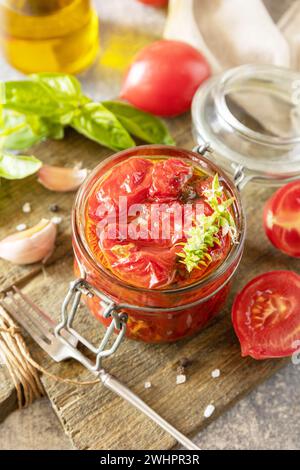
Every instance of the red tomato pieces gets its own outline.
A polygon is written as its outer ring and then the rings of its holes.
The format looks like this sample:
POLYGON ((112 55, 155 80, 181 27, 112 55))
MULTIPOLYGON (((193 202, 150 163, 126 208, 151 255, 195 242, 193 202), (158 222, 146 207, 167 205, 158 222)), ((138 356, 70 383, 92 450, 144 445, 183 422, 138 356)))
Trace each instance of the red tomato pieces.
POLYGON ((266 234, 273 245, 287 255, 298 258, 300 257, 300 179, 284 186, 277 191, 266 204, 264 212, 264 226, 266 234))
POLYGON ((201 83, 210 76, 210 68, 208 63, 202 54, 196 49, 190 45, 184 42, 171 40, 160 40, 144 48, 136 57, 129 69, 123 83, 121 93, 121 97, 128 101, 135 106, 147 112, 162 116, 175 116, 183 113, 189 110, 194 95, 201 83))
POLYGON ((184 185, 193 175, 193 171, 192 167, 181 160, 171 158, 157 163, 154 167, 152 175, 152 184, 149 193, 150 197, 156 200, 165 201, 174 200, 178 198, 179 194, 182 190, 184 185))
POLYGON ((114 169, 105 180, 102 184, 97 194, 98 201, 104 201, 108 200, 113 202, 116 206, 118 205, 120 196, 126 196, 128 206, 134 204, 144 201, 148 196, 151 183, 153 165, 151 161, 143 158, 131 158, 114 169))
POLYGON ((261 359, 290 356, 299 348, 300 334, 300 275, 291 271, 273 271, 258 276, 248 283, 236 297, 232 309, 232 319, 234 328, 241 344, 242 356, 249 355, 256 359, 261 359))
POLYGON ((87 208, 86 235, 89 246, 99 263, 109 269, 119 278, 137 287, 154 288, 164 287, 173 283, 185 285, 195 282, 207 272, 216 268, 226 258, 231 246, 230 236, 219 231, 219 244, 215 243, 208 251, 211 257, 206 267, 202 265, 187 275, 186 267, 181 263, 178 254, 183 248, 179 243, 186 242, 188 234, 199 214, 211 215, 212 209, 205 198, 204 189, 210 189, 212 182, 212 178, 197 171, 183 160, 174 158, 152 160, 134 157, 124 161, 104 175, 89 198, 87 208), (125 210, 119 207, 119 196, 127 196, 125 210))
POLYGON ((109 231, 109 226, 101 233, 100 242, 100 247, 112 270, 118 277, 125 281, 138 287, 151 288, 158 287, 162 287, 169 284, 175 276, 175 266, 176 254, 174 251, 167 248, 158 247, 154 245, 144 246, 142 241, 130 239, 130 235, 125 241, 121 232, 114 239, 110 239, 104 235, 109 231))

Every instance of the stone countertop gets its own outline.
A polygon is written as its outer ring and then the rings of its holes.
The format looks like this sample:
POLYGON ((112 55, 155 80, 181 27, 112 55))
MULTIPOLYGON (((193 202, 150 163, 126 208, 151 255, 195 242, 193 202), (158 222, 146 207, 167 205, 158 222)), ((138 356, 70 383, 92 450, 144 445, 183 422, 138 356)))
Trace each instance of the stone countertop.
MULTIPOLYGON (((267 381, 229 410, 204 430, 196 439, 197 444, 203 449, 300 449, 300 366, 290 364, 267 381)), ((48 400, 44 399, 35 403, 28 409, 14 413, 0 425, 0 450, 9 449, 70 449, 71 446, 50 406, 48 400)), ((144 36, 143 40, 147 42, 147 34, 152 35, 154 30, 158 37, 161 33, 165 19, 163 11, 153 9, 137 3, 133 0, 97 0, 96 5, 99 12, 101 25, 101 41, 105 43, 109 39, 112 29, 128 36, 129 32, 133 29, 144 36)), ((104 98, 115 96, 118 92, 120 81, 120 74, 116 70, 113 78, 106 75, 100 66, 96 65, 81 77, 84 87, 96 98, 104 98)), ((280 2, 273 0, 264 0, 275 19, 278 19, 285 8, 293 0, 284 0, 280 2)), ((4 59, 0 57, 0 79, 18 78, 19 74, 5 63, 4 59)))

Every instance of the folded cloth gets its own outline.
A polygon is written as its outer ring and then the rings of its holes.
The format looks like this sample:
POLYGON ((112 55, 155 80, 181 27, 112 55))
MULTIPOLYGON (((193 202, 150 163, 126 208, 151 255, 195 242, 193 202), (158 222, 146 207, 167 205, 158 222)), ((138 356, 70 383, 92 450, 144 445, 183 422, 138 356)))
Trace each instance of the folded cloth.
MULTIPOLYGON (((296 1, 284 15, 277 26, 271 17, 262 0, 169 0, 169 11, 164 33, 164 38, 184 40, 202 51, 210 64, 214 73, 243 64, 269 64, 285 67, 290 67, 292 58, 293 68, 300 68, 300 0, 296 1)), ((300 92, 299 96, 299 104, 292 107, 283 99, 277 99, 266 91, 266 93, 241 93, 231 96, 232 101, 241 108, 265 129, 265 133, 286 138, 296 134, 299 127, 300 92)))
POLYGON ((300 71, 300 1, 296 0, 290 7, 278 22, 278 26, 284 36, 289 44, 290 48, 291 58, 291 65, 290 63, 292 69, 300 71))
POLYGON ((215 72, 224 69, 243 64, 252 63, 270 64, 289 67, 290 63, 290 57, 289 44, 272 19, 265 6, 261 0, 170 0, 168 17, 164 33, 165 38, 181 39, 193 45, 203 52, 215 72))
POLYGON ((169 0, 168 15, 164 31, 164 38, 181 40, 188 43, 202 52, 210 64, 213 71, 217 72, 221 71, 221 65, 207 45, 202 35, 194 13, 194 0, 169 0))

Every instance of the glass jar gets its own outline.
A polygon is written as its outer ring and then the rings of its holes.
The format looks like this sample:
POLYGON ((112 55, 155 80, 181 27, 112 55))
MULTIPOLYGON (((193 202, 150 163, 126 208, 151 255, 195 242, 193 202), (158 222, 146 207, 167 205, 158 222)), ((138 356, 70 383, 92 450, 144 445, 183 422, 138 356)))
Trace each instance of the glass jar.
POLYGON ((99 48, 98 27, 98 17, 91 4, 91 0, 25 0, 21 1, 15 0, 0 0, 0 46, 8 62, 16 68, 25 73, 44 72, 50 72, 77 73, 88 67, 94 61, 99 48))
MULTIPOLYGON (((73 211, 72 221, 73 229, 73 247, 75 255, 75 271, 77 276, 83 278, 92 286, 105 295, 114 306, 115 310, 124 312, 128 315, 126 334, 129 338, 155 343, 175 341, 195 333, 205 326, 209 320, 219 312, 229 292, 231 280, 241 258, 244 244, 245 230, 245 223, 239 194, 235 186, 225 173, 204 157, 196 153, 185 150, 167 146, 141 146, 118 153, 107 159, 97 166, 80 189, 77 195, 73 211), (194 284, 179 288, 159 289, 138 288, 128 284, 114 276, 109 270, 97 263, 90 249, 85 236, 85 218, 87 201, 97 182, 105 173, 116 165, 131 157, 142 156, 156 158, 163 156, 183 159, 210 174, 218 173, 227 191, 235 200, 233 207, 239 238, 237 244, 233 244, 225 260, 215 270, 194 284)), ((86 298, 88 308, 101 322, 108 326, 112 318, 105 319, 102 314, 105 306, 101 297, 95 296, 86 298)))
POLYGON ((227 71, 220 75, 212 78, 199 88, 193 99, 192 108, 193 132, 198 145, 209 144, 213 150, 209 158, 224 169, 232 177, 236 179, 237 184, 241 188, 250 180, 269 185, 281 184, 299 178, 300 174, 300 74, 290 70, 273 66, 255 65, 244 65, 227 71))
MULTIPOLYGON (((110 327, 108 333, 120 322, 116 315, 107 317, 106 312, 125 312, 128 316, 126 336, 148 342, 160 342, 175 341, 197 332, 219 311, 228 294, 232 277, 238 267, 242 254, 245 235, 245 219, 239 193, 240 189, 251 180, 266 184, 280 184, 300 178, 300 75, 288 70, 272 66, 246 65, 227 71, 218 77, 214 77, 201 86, 195 95, 192 106, 193 130, 198 144, 194 152, 173 147, 157 146, 137 147, 117 154, 101 163, 90 176, 78 193, 73 214, 73 245, 75 256, 75 273, 96 289, 97 295, 86 297, 89 309, 101 322, 110 327), (222 179, 222 183, 235 199, 234 210, 239 237, 238 243, 233 245, 227 257, 217 269, 193 285, 175 289, 156 290, 135 288, 119 280, 97 263, 90 252, 84 234, 85 221, 84 210, 88 196, 99 177, 115 165, 132 156, 161 156, 162 154, 187 160, 209 173, 218 173, 222 179)), ((117 341, 119 343, 125 331, 121 327, 117 341)))

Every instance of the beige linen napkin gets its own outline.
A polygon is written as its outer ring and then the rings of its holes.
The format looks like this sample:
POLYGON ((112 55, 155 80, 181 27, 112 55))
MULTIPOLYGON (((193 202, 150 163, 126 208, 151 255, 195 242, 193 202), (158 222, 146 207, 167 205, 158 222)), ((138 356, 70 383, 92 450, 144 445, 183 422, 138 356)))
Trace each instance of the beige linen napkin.
MULTIPOLYGON (((164 38, 184 40, 203 52, 215 73, 243 64, 257 63, 262 64, 271 64, 300 70, 300 0, 293 3, 283 16, 278 25, 273 21, 262 0, 169 0, 169 11, 164 33, 164 38)), ((299 132, 299 106, 291 110, 285 102, 277 102, 267 94, 259 95, 239 95, 232 99, 265 128, 266 132, 283 137, 287 137, 299 132)))
POLYGON ((164 33, 165 38, 183 40, 193 45, 204 53, 215 72, 242 64, 255 63, 270 64, 289 67, 290 63, 290 50, 288 42, 270 16, 262 0, 170 0, 169 11, 164 33))
POLYGON ((292 69, 300 71, 300 0, 295 1, 278 22, 278 26, 284 36, 288 42, 290 47, 290 58, 291 62, 290 65, 292 69))

